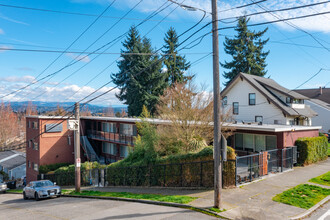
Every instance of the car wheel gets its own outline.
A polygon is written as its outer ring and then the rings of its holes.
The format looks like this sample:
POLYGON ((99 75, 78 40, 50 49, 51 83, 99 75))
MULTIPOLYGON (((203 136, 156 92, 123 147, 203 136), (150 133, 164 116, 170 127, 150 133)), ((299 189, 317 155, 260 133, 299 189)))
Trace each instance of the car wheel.
POLYGON ((38 201, 40 200, 38 193, 36 191, 35 196, 35 200, 38 201))
POLYGON ((24 191, 23 193, 23 199, 26 200, 28 199, 24 191))

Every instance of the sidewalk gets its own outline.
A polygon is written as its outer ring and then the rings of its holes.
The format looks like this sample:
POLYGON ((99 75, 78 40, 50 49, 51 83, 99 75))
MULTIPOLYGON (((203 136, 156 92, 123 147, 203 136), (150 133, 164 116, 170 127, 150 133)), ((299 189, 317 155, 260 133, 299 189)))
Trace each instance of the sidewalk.
MULTIPOLYGON (((300 184, 305 183, 310 179, 330 171, 330 158, 322 162, 305 167, 297 167, 290 171, 267 177, 259 181, 233 189, 224 189, 221 195, 223 207, 228 211, 220 213, 221 215, 232 219, 288 219, 307 210, 304 209, 279 203, 272 201, 272 197, 288 189, 300 184)), ((208 208, 213 206, 213 190, 201 190, 177 189, 155 188, 106 187, 102 188, 92 187, 84 187, 83 190, 92 190, 118 192, 147 193, 170 195, 186 195, 200 198, 197 199, 189 204, 191 205, 203 208, 208 208)))

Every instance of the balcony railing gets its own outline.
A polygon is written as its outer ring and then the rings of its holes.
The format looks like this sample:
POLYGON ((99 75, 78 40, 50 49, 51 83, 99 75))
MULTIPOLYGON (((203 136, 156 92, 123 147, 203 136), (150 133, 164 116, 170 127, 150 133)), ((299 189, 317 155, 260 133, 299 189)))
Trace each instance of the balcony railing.
POLYGON ((87 133, 88 137, 93 139, 110 141, 113 142, 121 144, 132 145, 134 145, 134 137, 136 136, 127 135, 123 134, 106 132, 94 130, 88 130, 87 133))

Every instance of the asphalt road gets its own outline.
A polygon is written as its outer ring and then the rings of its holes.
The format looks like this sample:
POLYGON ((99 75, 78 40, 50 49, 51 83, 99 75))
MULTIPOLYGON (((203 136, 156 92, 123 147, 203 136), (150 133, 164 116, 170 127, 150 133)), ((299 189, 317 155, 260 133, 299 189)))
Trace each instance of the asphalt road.
POLYGON ((309 216, 309 217, 305 219, 307 220, 330 220, 330 201, 328 202, 311 214, 311 216, 309 216))
POLYGON ((139 203, 104 200, 73 198, 64 197, 47 199, 39 201, 29 200, 23 200, 22 195, 14 194, 0 194, 0 219, 17 220, 23 219, 28 220, 33 219, 44 220, 61 219, 59 220, 76 219, 95 219, 99 220, 112 219, 181 219, 197 220, 210 219, 215 219, 217 218, 189 210, 177 208, 153 205, 139 203))

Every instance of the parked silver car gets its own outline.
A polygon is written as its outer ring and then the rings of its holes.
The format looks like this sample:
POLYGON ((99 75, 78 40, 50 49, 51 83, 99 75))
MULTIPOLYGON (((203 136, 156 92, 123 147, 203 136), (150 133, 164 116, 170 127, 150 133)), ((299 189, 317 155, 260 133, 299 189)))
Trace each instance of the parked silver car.
POLYGON ((61 188, 52 182, 48 180, 43 180, 39 181, 33 181, 28 184, 23 190, 23 197, 25 200, 29 198, 33 198, 37 201, 41 199, 42 198, 47 198, 55 196, 58 197, 61 195, 61 188))
POLYGON ((0 192, 2 193, 6 193, 7 189, 8 191, 7 184, 6 183, 0 182, 0 192))

